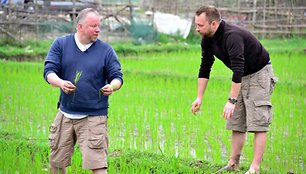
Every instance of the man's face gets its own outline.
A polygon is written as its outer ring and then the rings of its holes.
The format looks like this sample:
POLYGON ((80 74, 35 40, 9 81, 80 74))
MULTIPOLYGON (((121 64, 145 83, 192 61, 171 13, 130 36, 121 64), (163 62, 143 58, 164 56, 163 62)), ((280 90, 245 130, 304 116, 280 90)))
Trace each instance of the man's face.
POLYGON ((196 31, 202 35, 202 37, 211 37, 213 36, 215 31, 213 25, 215 21, 214 21, 211 23, 209 23, 208 19, 207 21, 206 15, 207 14, 203 13, 200 15, 195 17, 196 31))
POLYGON ((87 14, 86 18, 83 23, 79 24, 80 26, 79 30, 81 30, 81 32, 84 38, 86 38, 87 41, 92 42, 96 41, 99 35, 100 31, 100 17, 94 13, 91 13, 87 14))

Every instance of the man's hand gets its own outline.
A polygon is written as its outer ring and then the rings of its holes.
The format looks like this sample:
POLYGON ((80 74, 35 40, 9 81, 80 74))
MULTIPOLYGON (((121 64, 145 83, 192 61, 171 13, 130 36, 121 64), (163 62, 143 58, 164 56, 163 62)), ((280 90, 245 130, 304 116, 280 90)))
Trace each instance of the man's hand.
POLYGON ((69 81, 63 80, 60 86, 60 87, 64 93, 69 94, 75 91, 76 90, 76 86, 74 85, 69 81))
POLYGON ((201 106, 202 102, 201 100, 197 98, 192 104, 191 111, 194 115, 199 111, 201 106))
POLYGON ((231 103, 228 101, 225 106, 224 109, 223 113, 223 117, 227 120, 231 118, 233 115, 236 105, 232 103, 231 103))
POLYGON ((108 84, 104 86, 100 89, 100 93, 101 93, 105 96, 109 96, 110 95, 114 92, 114 88, 113 85, 109 84, 108 84))

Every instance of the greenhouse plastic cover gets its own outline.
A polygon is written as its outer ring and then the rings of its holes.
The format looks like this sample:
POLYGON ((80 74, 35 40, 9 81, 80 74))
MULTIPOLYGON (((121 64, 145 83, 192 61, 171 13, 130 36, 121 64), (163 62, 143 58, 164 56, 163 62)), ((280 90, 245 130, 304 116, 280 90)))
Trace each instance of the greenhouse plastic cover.
POLYGON ((155 12, 154 15, 154 21, 155 27, 156 27, 158 32, 166 34, 178 34, 184 38, 188 38, 187 37, 190 31, 192 23, 191 19, 182 19, 178 16, 172 14, 157 12, 155 12))

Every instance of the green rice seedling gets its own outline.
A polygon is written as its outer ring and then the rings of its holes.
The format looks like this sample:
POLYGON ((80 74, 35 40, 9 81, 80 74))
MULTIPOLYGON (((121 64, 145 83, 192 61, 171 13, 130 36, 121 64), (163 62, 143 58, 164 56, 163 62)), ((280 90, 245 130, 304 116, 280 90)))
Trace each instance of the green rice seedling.
POLYGON ((82 71, 76 71, 75 79, 74 80, 74 84, 77 85, 77 83, 79 80, 82 74, 82 71))
MULTIPOLYGON (((82 74, 82 71, 76 71, 75 79, 74 80, 74 84, 76 87, 77 90, 77 83, 79 80, 82 74)), ((73 99, 74 101, 76 91, 74 91, 74 94, 73 99)))

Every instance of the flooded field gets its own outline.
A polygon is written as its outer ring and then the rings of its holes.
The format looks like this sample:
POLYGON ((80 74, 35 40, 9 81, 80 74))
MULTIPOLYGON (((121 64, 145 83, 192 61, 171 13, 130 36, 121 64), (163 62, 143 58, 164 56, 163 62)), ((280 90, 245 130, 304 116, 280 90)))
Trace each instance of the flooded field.
MULTIPOLYGON (((208 161, 213 164, 226 165, 230 150, 230 131, 225 130, 225 121, 222 117, 222 111, 228 96, 231 82, 231 73, 220 61, 216 61, 200 112, 196 115, 191 114, 190 109, 197 92, 197 77, 200 61, 200 52, 186 51, 177 53, 149 54, 120 58, 124 74, 124 84, 121 90, 111 96, 109 112, 109 131, 110 151, 115 152, 119 149, 125 149, 148 152, 165 156, 208 161)), ((43 80, 43 62, 18 62, 0 61, 0 145, 7 148, 0 151, 0 173, 26 173, 48 172, 48 152, 47 138, 49 126, 52 122, 57 111, 56 106, 59 94, 59 89, 50 86, 43 80), (36 149, 30 145, 22 146, 23 145, 6 146, 16 135, 25 137, 27 142, 35 141, 41 148, 38 154, 25 153, 17 147, 36 149)), ((305 132, 306 77, 306 57, 304 52, 291 50, 293 52, 271 52, 271 58, 275 74, 279 79, 272 98, 274 115, 268 136, 267 146, 262 165, 262 170, 271 173, 305 173, 306 154, 305 145, 306 141, 305 132)), ((248 134, 241 161, 242 166, 248 167, 253 157, 253 134, 248 134)), ((68 170, 81 170, 77 163, 68 170)), ((73 161, 80 161, 80 155, 77 151, 73 161)), ((128 171, 120 171, 124 173, 128 171)))

